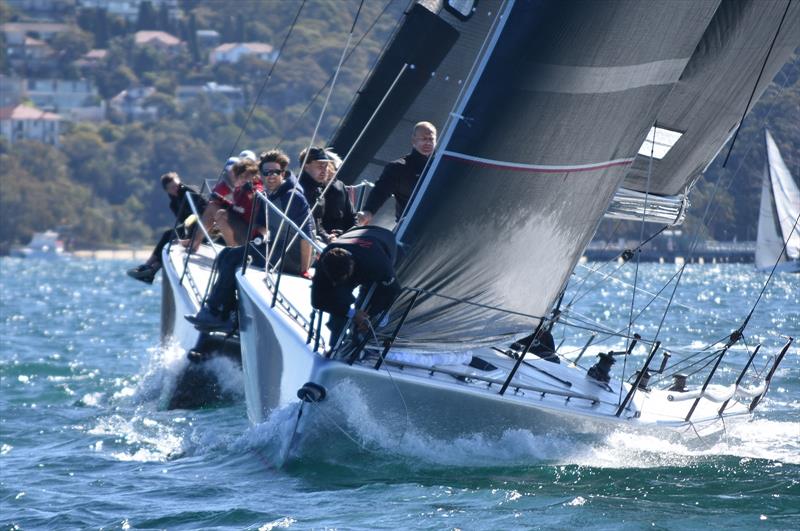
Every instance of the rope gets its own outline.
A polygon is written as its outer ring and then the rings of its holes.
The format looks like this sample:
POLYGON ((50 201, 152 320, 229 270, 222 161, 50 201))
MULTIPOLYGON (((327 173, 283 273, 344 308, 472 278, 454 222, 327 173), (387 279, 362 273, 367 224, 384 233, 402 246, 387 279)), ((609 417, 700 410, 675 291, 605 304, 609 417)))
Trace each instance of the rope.
POLYGON ((272 75, 276 66, 282 55, 288 40, 294 29, 305 4, 307 0, 303 0, 278 51, 276 59, 271 66, 265 79, 261 86, 253 103, 251 106, 245 121, 240 129, 239 133, 230 150, 227 158, 230 158, 236 150, 236 148, 251 118, 264 90, 272 75))
MULTIPOLYGON (((332 73, 325 83, 318 90, 301 113, 289 127, 285 129, 285 133, 276 145, 276 149, 280 147, 286 139, 289 132, 293 130, 314 104, 319 96, 328 85, 334 77, 332 73)), ((355 51, 385 13, 394 0, 389 0, 383 9, 380 13, 350 51, 345 59, 345 64, 355 51)), ((358 90, 355 93, 354 97, 359 94, 374 66, 368 70, 368 71, 358 90)), ((376 58, 376 62, 392 39, 391 35, 384 43, 376 58)), ((403 17, 399 17, 391 34, 394 35, 403 17)), ((344 114, 339 122, 344 118, 344 114)))
MULTIPOLYGON (((351 42, 356 24, 360 13, 363 6, 364 0, 361 0, 357 11, 341 56, 333 77, 329 90, 322 108, 306 151, 306 155, 302 163, 301 167, 305 166, 311 149, 313 146, 328 105, 346 54, 351 42)), ((285 208, 287 216, 292 203, 297 193, 292 193, 285 208)), ((267 262, 267 267, 269 267, 269 263, 274 253, 276 246, 272 245, 270 249, 267 262)), ((285 218, 282 218, 276 233, 280 234, 285 224, 285 218)), ((272 267, 271 271, 275 271, 276 267, 272 267)))
POLYGON ((740 120, 724 162, 722 167, 726 166, 744 120, 760 81, 769 58, 791 4, 791 0, 789 0, 786 5, 784 12, 763 62, 759 73, 751 93, 740 120))

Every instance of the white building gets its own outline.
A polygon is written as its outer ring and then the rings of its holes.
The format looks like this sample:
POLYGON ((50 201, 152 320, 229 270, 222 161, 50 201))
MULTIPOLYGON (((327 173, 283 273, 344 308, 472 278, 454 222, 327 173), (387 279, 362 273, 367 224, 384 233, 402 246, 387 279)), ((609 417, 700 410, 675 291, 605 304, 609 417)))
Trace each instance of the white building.
POLYGON ((59 140, 61 117, 57 114, 22 105, 11 107, 0 108, 0 133, 11 144, 21 140, 33 140, 58 146, 59 140))
POLYGON ((99 102, 98 90, 91 81, 85 79, 77 80, 51 79, 27 79, 26 96, 40 109, 61 113, 75 108, 97 106, 99 102))
POLYGON ((231 63, 238 63, 243 56, 255 56, 262 60, 269 62, 274 62, 277 58, 277 54, 272 45, 265 43, 249 42, 251 43, 225 43, 213 49, 210 54, 209 59, 210 63, 213 64, 224 62, 231 63))

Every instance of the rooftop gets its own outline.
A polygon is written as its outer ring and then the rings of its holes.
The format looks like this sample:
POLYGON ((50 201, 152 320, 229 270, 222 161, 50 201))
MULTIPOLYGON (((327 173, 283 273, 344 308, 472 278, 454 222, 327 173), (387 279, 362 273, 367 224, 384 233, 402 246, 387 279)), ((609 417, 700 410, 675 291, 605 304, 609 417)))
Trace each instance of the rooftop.
POLYGON ((41 110, 36 108, 23 105, 16 105, 18 106, 0 108, 0 119, 5 120, 61 120, 61 116, 57 114, 41 110))
POLYGON ((180 45, 182 41, 176 37, 168 33, 161 31, 147 31, 143 30, 141 31, 137 31, 134 35, 134 40, 135 44, 140 45, 149 43, 153 41, 157 41, 165 45, 172 46, 180 45))

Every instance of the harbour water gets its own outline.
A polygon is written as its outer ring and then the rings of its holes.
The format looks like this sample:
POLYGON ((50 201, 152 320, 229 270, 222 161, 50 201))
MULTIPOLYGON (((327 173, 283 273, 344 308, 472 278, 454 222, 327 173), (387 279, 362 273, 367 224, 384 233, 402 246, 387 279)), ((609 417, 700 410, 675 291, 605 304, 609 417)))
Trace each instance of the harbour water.
MULTIPOLYGON (((481 433, 477 418, 475 436, 457 440, 434 440, 409 428, 402 433, 387 432, 365 419, 361 425, 345 426, 336 452, 299 456, 279 467, 273 457, 285 434, 289 413, 255 428, 247 422, 239 375, 226 359, 215 368, 228 381, 233 399, 205 409, 168 411, 163 407, 183 361, 181 352, 159 346, 160 280, 148 287, 124 276, 132 262, 92 260, 28 261, 0 258, 0 525, 4 529, 500 529, 800 529, 800 350, 792 346, 770 392, 752 420, 727 424, 724 434, 711 439, 678 439, 613 432, 590 442, 555 433, 481 433)), ((746 264, 688 265, 659 338, 678 350, 696 348, 734 331, 752 308, 767 277, 746 264)), ((800 276, 778 275, 763 294, 741 342, 728 354, 732 364, 721 376, 734 376, 755 344, 764 344, 754 363, 761 371, 785 341, 780 335, 800 336, 800 276)), ((596 262, 580 266, 565 301, 576 299, 574 310, 606 325, 624 325, 629 318, 634 267, 631 263, 614 273, 621 281, 608 281, 590 291, 596 275, 583 284, 580 279, 596 262)), ((637 285, 653 294, 678 270, 676 265, 642 264, 637 285)), ((668 287, 637 320, 635 331, 653 336, 671 291, 668 287)), ((581 348, 581 335, 563 337, 564 352, 581 348)), ((637 292, 634 315, 651 300, 650 294, 637 292)))

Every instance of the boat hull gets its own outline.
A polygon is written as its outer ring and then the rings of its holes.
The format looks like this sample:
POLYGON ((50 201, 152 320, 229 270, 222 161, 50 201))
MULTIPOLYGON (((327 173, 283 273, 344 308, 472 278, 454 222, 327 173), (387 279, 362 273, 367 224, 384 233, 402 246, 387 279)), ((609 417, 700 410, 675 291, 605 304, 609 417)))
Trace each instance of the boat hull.
POLYGON ((167 397, 161 397, 165 408, 172 409, 183 409, 200 407, 241 397, 241 393, 229 380, 230 374, 226 367, 217 367, 215 360, 222 357, 232 361, 238 373, 240 358, 238 338, 215 334, 203 334, 183 317, 187 314, 194 314, 199 310, 208 285, 212 278, 213 254, 208 246, 202 246, 198 254, 191 256, 187 263, 184 249, 176 247, 166 247, 162 258, 163 272, 161 314, 161 342, 164 347, 178 348, 184 357, 174 388, 170 389, 167 397))
MULTIPOLYGON (((314 351, 302 326, 278 305, 271 306, 271 296, 262 279, 255 279, 248 274, 239 276, 240 328, 245 395, 249 420, 256 424, 267 422, 273 414, 302 404, 297 392, 310 382, 324 390, 324 398, 317 403, 303 405, 304 413, 297 419, 295 445, 322 441, 348 433, 357 436, 370 425, 386 433, 400 433, 411 429, 427 437, 448 440, 476 435, 499 436, 509 430, 525 430, 535 434, 561 433, 598 435, 621 429, 660 434, 690 427, 684 420, 693 401, 676 399, 663 391, 641 392, 635 394, 628 407, 617 416, 619 400, 629 389, 609 386, 587 378, 579 369, 534 358, 527 359, 504 394, 500 394, 502 382, 515 361, 501 353, 481 350, 480 359, 489 360, 495 370, 483 378, 468 376, 482 371, 467 365, 423 367, 410 363, 387 360, 378 371, 374 367, 375 360, 350 364, 341 360, 329 359, 314 351), (640 416, 643 404, 656 415, 645 417, 640 416)), ((719 405, 703 399, 693 414, 694 429, 704 429, 711 425, 723 426, 716 412, 719 405)), ((726 416, 747 414, 746 409, 738 402, 729 406, 726 416)), ((303 295, 302 286, 293 293, 303 295)))

